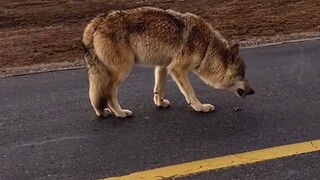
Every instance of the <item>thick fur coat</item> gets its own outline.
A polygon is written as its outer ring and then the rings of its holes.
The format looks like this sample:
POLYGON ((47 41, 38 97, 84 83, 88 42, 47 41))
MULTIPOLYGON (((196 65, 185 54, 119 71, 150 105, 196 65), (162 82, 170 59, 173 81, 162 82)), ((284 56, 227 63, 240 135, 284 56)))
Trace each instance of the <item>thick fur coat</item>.
POLYGON ((117 97, 118 89, 130 72, 134 64, 151 65, 155 66, 154 103, 160 107, 166 107, 170 104, 168 100, 164 98, 164 90, 166 75, 169 73, 178 85, 187 102, 195 111, 204 112, 214 111, 214 106, 210 104, 202 104, 197 98, 188 78, 189 70, 198 75, 206 84, 218 89, 227 89, 235 93, 242 98, 253 93, 252 89, 245 78, 245 64, 239 55, 239 44, 232 44, 223 37, 218 31, 214 30, 212 26, 199 16, 189 13, 184 14, 174 11, 148 7, 144 7, 121 11, 112 11, 98 16, 91 21, 84 30, 83 37, 83 42, 85 50, 85 60, 88 71, 89 79, 89 95, 93 108, 98 116, 107 116, 111 113, 118 117, 124 117, 131 116, 132 112, 126 109, 122 109, 118 102, 117 97))

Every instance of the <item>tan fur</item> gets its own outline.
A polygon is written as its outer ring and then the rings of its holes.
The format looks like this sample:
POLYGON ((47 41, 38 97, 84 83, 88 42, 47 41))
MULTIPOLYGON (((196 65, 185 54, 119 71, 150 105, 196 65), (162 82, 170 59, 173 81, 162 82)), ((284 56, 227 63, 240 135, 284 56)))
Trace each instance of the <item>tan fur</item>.
POLYGON ((164 89, 166 76, 168 72, 176 82, 187 101, 195 111, 204 112, 214 111, 214 107, 210 104, 203 104, 199 102, 191 85, 188 76, 188 72, 192 71, 198 75, 204 82, 216 88, 224 89, 228 89, 236 93, 239 88, 245 91, 244 95, 249 94, 253 91, 244 78, 245 65, 238 53, 239 48, 238 45, 232 45, 217 31, 200 17, 190 13, 183 14, 170 10, 165 10, 148 7, 144 7, 122 11, 114 11, 100 15, 93 19, 87 26, 83 34, 83 42, 85 50, 85 58, 89 76, 89 83, 90 87, 89 92, 91 103, 98 116, 106 116, 113 112, 118 117, 125 117, 133 115, 131 111, 122 109, 117 100, 117 94, 119 86, 124 81, 135 64, 151 65, 155 66, 154 103, 160 107, 166 107, 170 104, 168 100, 164 99, 164 89))

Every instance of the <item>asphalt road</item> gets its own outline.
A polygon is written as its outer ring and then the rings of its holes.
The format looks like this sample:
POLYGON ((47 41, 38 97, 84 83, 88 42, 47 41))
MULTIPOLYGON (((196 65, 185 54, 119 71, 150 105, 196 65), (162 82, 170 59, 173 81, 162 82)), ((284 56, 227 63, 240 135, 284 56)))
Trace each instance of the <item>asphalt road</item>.
MULTIPOLYGON (((205 85, 193 75, 192 82, 200 101, 215 104, 216 112, 206 114, 193 112, 172 80, 168 78, 167 96, 172 106, 168 109, 158 109, 152 103, 153 69, 136 68, 120 90, 120 99, 123 107, 131 109, 135 116, 127 120, 121 120, 111 117, 101 120, 96 120, 87 95, 88 89, 87 75, 85 69, 38 74, 0 79, 0 179, 90 179, 123 175, 133 172, 187 162, 281 145, 312 140, 320 138, 320 41, 315 40, 303 43, 241 50, 247 65, 247 75, 256 91, 254 95, 243 100, 228 92, 215 90, 205 85), (234 112, 234 107, 242 107, 241 112, 234 112)), ((187 179, 318 179, 320 175, 320 152, 300 156, 271 161, 198 175, 187 179)))

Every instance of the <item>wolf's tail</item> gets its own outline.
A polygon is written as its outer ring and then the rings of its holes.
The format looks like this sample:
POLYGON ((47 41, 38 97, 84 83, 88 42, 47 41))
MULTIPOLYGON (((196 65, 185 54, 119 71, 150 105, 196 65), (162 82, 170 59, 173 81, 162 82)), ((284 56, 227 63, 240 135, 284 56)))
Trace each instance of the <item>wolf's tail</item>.
POLYGON ((110 81, 110 76, 109 72, 107 68, 104 64, 97 56, 95 52, 93 43, 94 39, 94 35, 105 18, 105 15, 99 15, 90 22, 86 27, 83 33, 82 42, 84 50, 84 57, 86 65, 88 71, 89 81, 89 95, 91 103, 95 111, 97 116, 103 116, 104 110, 107 106, 106 94, 105 93, 109 85, 110 81))

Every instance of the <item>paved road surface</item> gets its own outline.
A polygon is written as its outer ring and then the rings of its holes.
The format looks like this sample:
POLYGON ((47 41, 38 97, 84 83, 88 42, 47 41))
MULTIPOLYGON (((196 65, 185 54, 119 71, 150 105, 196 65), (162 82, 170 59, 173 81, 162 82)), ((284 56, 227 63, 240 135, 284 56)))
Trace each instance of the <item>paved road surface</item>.
MULTIPOLYGON (((153 75, 152 69, 136 68, 121 90, 120 97, 122 106, 133 110, 135 117, 125 121, 111 117, 103 120, 96 120, 87 95, 88 87, 85 69, 30 75, 0 79, 0 179, 90 179, 123 175, 133 172, 187 162, 275 146, 311 140, 320 139, 320 41, 311 41, 303 43, 241 50, 248 66, 247 75, 255 88, 256 94, 243 100, 230 93, 214 90, 200 82, 196 77, 192 76, 192 83, 200 100, 215 104, 216 111, 208 114, 194 113, 188 105, 172 80, 168 78, 167 97, 171 102, 172 107, 168 109, 157 109, 152 103, 153 75), (239 105, 243 110, 237 113, 232 110, 239 105)), ((191 179, 316 179, 320 177, 320 153, 310 154, 208 173, 186 178, 191 179)))

